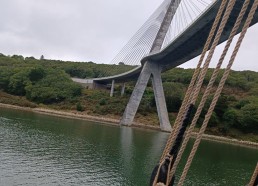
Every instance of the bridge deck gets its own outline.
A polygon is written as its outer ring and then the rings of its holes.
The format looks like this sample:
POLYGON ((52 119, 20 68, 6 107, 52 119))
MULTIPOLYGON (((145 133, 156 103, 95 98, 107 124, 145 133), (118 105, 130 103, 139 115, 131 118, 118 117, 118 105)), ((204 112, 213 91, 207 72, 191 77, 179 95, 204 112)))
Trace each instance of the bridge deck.
MULTIPOLYGON (((166 47, 161 51, 157 53, 148 55, 141 60, 142 64, 146 61, 155 61, 161 64, 163 68, 163 71, 165 71, 180 65, 188 61, 201 54, 204 45, 206 41, 222 0, 217 0, 208 8, 190 25, 177 37, 166 47)), ((141 67, 137 67, 137 68, 125 73, 114 76, 109 77, 92 79, 94 81, 101 84, 107 84, 114 80, 117 82, 125 82, 137 79, 141 71, 141 67)), ((219 44, 227 40, 242 7, 244 0, 237 0, 230 17, 227 23, 220 39, 219 44)), ((251 25, 252 25, 258 22, 258 11, 256 11, 254 18, 251 25)), ((252 5, 250 5, 244 18, 246 18, 249 11, 252 5)), ((240 29, 239 28, 238 33, 240 32, 243 26, 244 22, 242 22, 240 29)), ((251 0, 251 4, 253 4, 254 0, 251 0)))

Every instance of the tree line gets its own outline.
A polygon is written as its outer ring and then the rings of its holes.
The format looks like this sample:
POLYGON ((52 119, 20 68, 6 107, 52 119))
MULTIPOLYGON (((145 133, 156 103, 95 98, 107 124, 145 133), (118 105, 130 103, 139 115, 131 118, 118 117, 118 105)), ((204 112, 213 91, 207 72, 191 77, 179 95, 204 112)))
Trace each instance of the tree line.
MULTIPOLYGON (((130 70, 135 67, 122 64, 117 65, 97 64, 90 62, 74 62, 54 60, 48 60, 43 57, 38 60, 33 57, 24 57, 19 55, 7 56, 0 54, 0 90, 12 95, 23 96, 27 99, 38 104, 42 103, 51 105, 62 103, 77 105, 77 110, 85 110, 86 104, 89 110, 94 110, 99 114, 114 114, 121 115, 133 89, 134 82, 129 83, 126 89, 126 94, 124 99, 118 97, 110 98, 102 93, 95 91, 85 90, 80 86, 72 81, 70 77, 87 78, 93 78, 105 73, 105 75, 113 75, 130 70)), ((242 132, 258 134, 258 72, 248 71, 231 71, 222 94, 215 109, 208 127, 215 127, 221 132, 226 133, 231 129, 241 130, 242 132)), ((177 113, 194 70, 189 69, 176 68, 163 73, 162 77, 168 110, 171 113, 177 113)), ((151 83, 149 83, 139 110, 140 114, 145 115, 149 113, 156 112, 156 108, 153 91, 151 87, 151 83)), ((205 114, 209 107, 212 97, 210 97, 198 122, 200 124, 204 118, 205 114)), ((209 69, 204 81, 204 87, 207 85, 214 69, 209 69)), ((220 77, 215 81, 215 86, 218 85, 220 77)), ((219 76, 222 76, 224 70, 221 70, 219 76)), ((116 87, 119 92, 119 85, 116 87)))

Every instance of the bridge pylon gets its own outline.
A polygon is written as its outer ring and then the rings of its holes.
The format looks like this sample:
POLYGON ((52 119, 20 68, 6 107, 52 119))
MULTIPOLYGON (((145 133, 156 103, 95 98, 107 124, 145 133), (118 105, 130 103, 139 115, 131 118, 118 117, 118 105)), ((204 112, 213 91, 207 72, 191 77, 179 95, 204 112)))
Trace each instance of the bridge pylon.
POLYGON ((167 109, 164 92, 162 82, 161 75, 161 71, 162 69, 160 65, 156 63, 147 61, 144 65, 140 75, 133 91, 122 118, 120 122, 121 125, 125 125, 129 126, 132 124, 137 111, 141 100, 148 83, 149 79, 152 78, 152 82, 155 98, 160 124, 160 126, 161 130, 166 131, 171 131, 171 126, 169 121, 167 109))
MULTIPOLYGON (((166 103, 164 93, 162 82, 161 78, 162 66, 156 62, 148 61, 143 64, 143 67, 135 87, 128 103, 125 110, 122 118, 120 122, 121 125, 126 125, 128 126, 132 124, 137 111, 144 92, 151 76, 152 78, 152 82, 155 98, 160 124, 161 130, 167 131, 171 131, 171 126, 169 121, 166 103)), ((160 51, 173 18, 179 5, 182 0, 170 0, 169 4, 163 12, 165 15, 160 25, 160 27, 152 46, 150 53, 156 52, 160 51)))

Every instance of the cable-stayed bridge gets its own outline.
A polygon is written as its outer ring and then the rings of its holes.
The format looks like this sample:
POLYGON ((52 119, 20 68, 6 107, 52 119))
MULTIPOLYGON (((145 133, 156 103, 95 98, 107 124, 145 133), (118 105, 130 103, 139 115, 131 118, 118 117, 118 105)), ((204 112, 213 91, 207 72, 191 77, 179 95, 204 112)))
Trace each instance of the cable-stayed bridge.
MULTIPOLYGON (((122 63, 130 65, 140 65, 135 68, 127 72, 112 76, 108 76, 108 70, 100 77, 92 79, 73 79, 74 81, 91 85, 94 87, 102 87, 108 84, 112 83, 111 94, 112 94, 115 82, 125 82, 138 79, 134 90, 132 94, 121 121, 122 125, 131 125, 138 108, 141 99, 150 77, 152 77, 152 81, 161 129, 164 130, 170 130, 171 128, 168 117, 161 77, 161 73, 184 63, 201 54, 220 6, 223 0, 165 0, 138 31, 135 35, 114 59, 111 63, 116 64, 122 63)), ((243 5, 244 0, 237 0, 234 6, 218 43, 219 44, 227 40, 243 5)), ((251 2, 247 10, 243 20, 237 32, 239 33, 249 12, 254 0, 250 0, 251 2)), ((258 12, 256 10, 252 25, 258 22, 258 12)))

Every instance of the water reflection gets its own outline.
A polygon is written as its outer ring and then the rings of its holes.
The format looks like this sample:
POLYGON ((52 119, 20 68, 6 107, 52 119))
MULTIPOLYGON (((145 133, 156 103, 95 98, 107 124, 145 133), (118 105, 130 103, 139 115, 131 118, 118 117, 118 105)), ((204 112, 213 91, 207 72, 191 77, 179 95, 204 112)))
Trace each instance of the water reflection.
POLYGON ((120 129, 121 133, 120 138, 121 143, 120 144, 121 152, 121 156, 123 163, 123 167, 127 168, 125 169, 123 169, 123 174, 133 174, 133 168, 131 165, 131 164, 133 157, 134 150, 133 143, 133 129, 128 127, 121 127, 120 129))
MULTIPOLYGON (((6 110, 0 109, 0 185, 113 185, 148 185, 150 175, 153 168, 158 161, 162 152, 168 136, 168 134, 154 131, 149 131, 134 129, 126 127, 118 127, 102 125, 92 122, 59 118, 18 111, 6 110)), ((258 150, 211 142, 203 141, 194 160, 186 181, 186 185, 243 185, 248 182, 257 161, 258 154, 258 150)), ((176 173, 178 177, 183 166, 179 166, 179 172, 176 173)), ((185 150, 189 153, 189 147, 185 150)), ((182 160, 185 161, 185 155, 182 160)))

